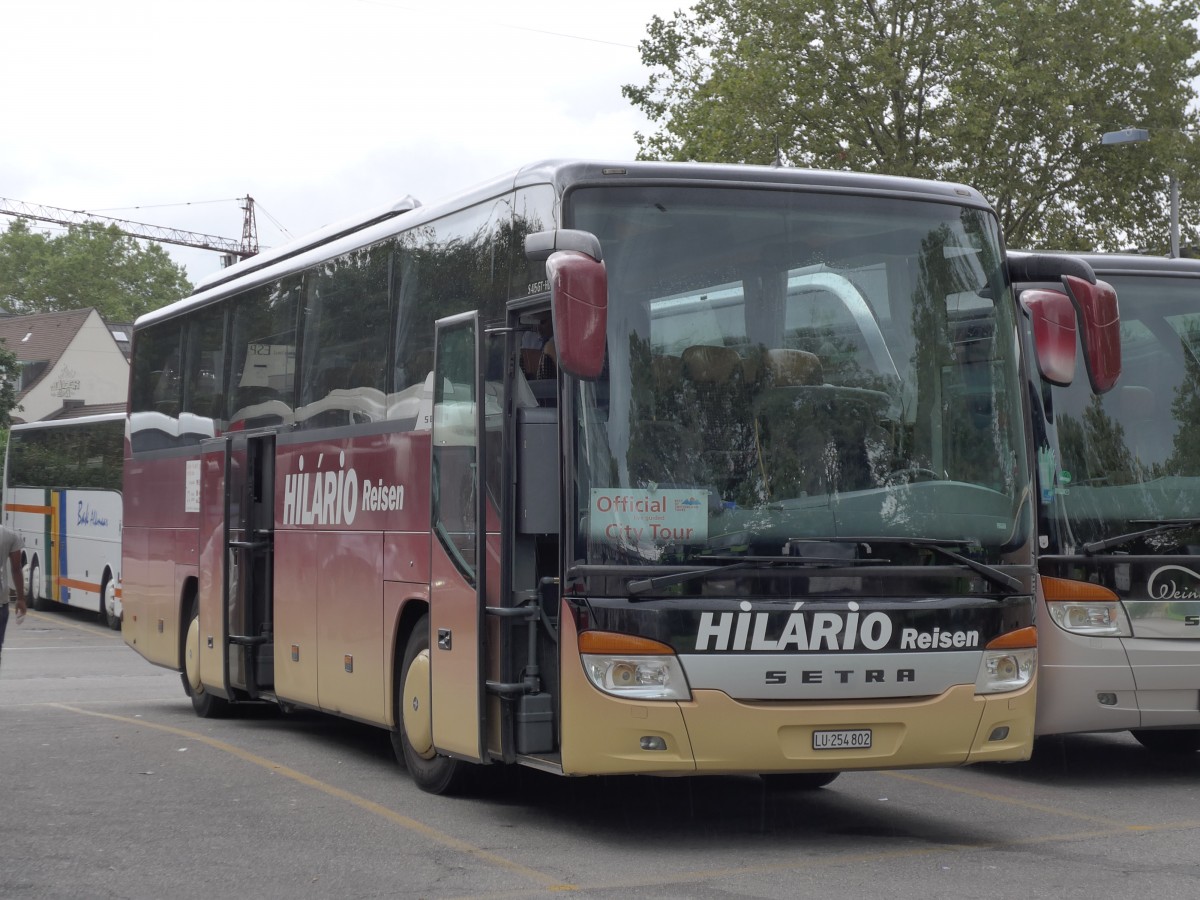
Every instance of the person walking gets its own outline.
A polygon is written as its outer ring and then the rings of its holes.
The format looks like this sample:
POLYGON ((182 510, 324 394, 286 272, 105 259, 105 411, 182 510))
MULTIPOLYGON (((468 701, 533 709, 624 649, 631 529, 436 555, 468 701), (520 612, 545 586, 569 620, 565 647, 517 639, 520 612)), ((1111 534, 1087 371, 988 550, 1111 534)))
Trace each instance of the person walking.
POLYGON ((11 590, 15 591, 16 601, 16 620, 18 624, 22 622, 27 611, 22 572, 21 553, 24 547, 24 541, 20 534, 7 526, 0 526, 0 559, 7 558, 10 565, 0 565, 0 597, 3 601, 0 605, 0 652, 2 649, 10 612, 9 594, 11 590))

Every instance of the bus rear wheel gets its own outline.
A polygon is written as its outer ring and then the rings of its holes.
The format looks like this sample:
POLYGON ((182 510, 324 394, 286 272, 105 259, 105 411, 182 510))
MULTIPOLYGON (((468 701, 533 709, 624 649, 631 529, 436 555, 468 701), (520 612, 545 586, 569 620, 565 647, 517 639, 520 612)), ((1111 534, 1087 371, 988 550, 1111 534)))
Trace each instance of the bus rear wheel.
POLYGON ((806 772, 800 773, 761 774, 760 778, 768 789, 782 792, 815 790, 826 786, 836 779, 840 773, 836 772, 806 772))
POLYGON ((200 678, 200 628, 198 607, 194 602, 191 607, 191 616, 184 644, 184 668, 182 679, 185 692, 191 699, 194 711, 200 718, 216 718, 224 715, 229 705, 228 701, 206 692, 200 678))
POLYGON ((468 772, 466 763, 438 754, 433 744, 432 733, 429 624, 428 617, 423 615, 409 635, 397 680, 395 717, 397 728, 391 735, 393 748, 398 760, 405 766, 416 785, 424 791, 435 794, 451 794, 461 791, 465 784, 468 772))
POLYGON ((106 572, 100 591, 100 608, 98 616, 100 622, 107 625, 110 629, 119 631, 121 627, 121 618, 115 611, 115 580, 106 572))
POLYGON ((1159 753, 1180 754, 1189 754, 1200 750, 1200 729, 1178 729, 1156 730, 1132 730, 1132 735, 1148 750, 1159 753))
POLYGON ((33 610, 44 611, 48 609, 51 603, 43 595, 42 575, 38 560, 34 558, 30 565, 28 592, 28 604, 33 610))

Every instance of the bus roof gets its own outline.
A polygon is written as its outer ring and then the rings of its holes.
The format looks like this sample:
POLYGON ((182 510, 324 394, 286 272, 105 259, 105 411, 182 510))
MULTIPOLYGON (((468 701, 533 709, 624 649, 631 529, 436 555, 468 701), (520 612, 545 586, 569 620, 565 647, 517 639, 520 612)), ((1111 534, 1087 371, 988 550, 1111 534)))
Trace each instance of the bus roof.
POLYGON ((1069 251, 1037 251, 1041 252, 1060 252, 1084 260, 1090 264, 1097 276, 1114 275, 1139 275, 1196 276, 1200 275, 1200 259, 1175 258, 1160 256, 1129 253, 1104 253, 1069 251))
POLYGON ((675 162, 614 162, 575 160, 544 160, 529 165, 434 204, 422 205, 410 195, 389 206, 331 225, 255 257, 251 257, 201 281, 192 295, 139 317, 134 329, 201 307, 224 296, 296 272, 320 260, 378 242, 397 233, 517 189, 538 184, 551 184, 560 198, 568 187, 603 184, 614 186, 648 181, 697 185, 801 187, 817 191, 886 195, 990 209, 990 205, 976 189, 955 183, 855 172, 752 165, 675 162))
POLYGON ((201 280, 192 293, 197 293, 244 276, 251 272, 296 255, 310 248, 330 243, 340 238, 419 207, 421 203, 409 195, 397 202, 381 209, 370 211, 320 228, 282 246, 268 249, 225 268, 201 280))
POLYGON ((10 431, 46 430, 50 429, 91 425, 114 421, 124 421, 126 417, 126 412, 112 412, 91 415, 57 419, 40 420, 26 423, 15 423, 11 426, 10 431))

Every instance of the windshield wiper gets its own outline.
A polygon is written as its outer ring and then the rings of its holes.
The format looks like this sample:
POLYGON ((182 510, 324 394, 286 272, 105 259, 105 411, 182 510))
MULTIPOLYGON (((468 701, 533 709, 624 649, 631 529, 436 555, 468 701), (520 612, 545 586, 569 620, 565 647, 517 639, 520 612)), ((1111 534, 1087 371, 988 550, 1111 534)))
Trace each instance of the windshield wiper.
POLYGON ((631 596, 640 594, 714 574, 723 573, 746 568, 766 569, 780 565, 801 567, 806 566, 831 567, 842 567, 855 561, 836 558, 806 557, 745 556, 739 557, 700 556, 696 559, 712 560, 719 564, 693 568, 629 582, 627 587, 631 596))
POLYGON ((1020 593, 1023 589, 1022 581, 995 567, 971 558, 953 549, 955 547, 968 546, 976 542, 965 539, 948 539, 916 538, 893 536, 838 536, 834 537, 807 538, 803 540, 812 540, 867 544, 894 544, 930 550, 976 572, 992 583, 1005 588, 1014 593, 1020 593))
POLYGON ((1156 523, 1152 527, 1132 532, 1120 534, 1099 541, 1091 542, 1082 545, 1082 549, 1085 555, 1092 555, 1136 540, 1140 538, 1153 536, 1200 525, 1200 517, 1164 520, 1142 519, 1132 519, 1127 521, 1134 525, 1156 523))

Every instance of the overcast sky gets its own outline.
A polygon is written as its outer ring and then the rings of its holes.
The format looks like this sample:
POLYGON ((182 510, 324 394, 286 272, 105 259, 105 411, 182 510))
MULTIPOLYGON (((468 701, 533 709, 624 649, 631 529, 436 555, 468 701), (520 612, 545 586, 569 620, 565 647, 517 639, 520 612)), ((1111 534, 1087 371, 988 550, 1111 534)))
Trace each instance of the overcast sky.
MULTIPOLYGON (((564 156, 631 159, 638 149, 633 134, 651 127, 621 95, 620 87, 648 78, 636 48, 651 18, 690 6, 690 0, 520 0, 508 3, 472 0, 81 0, 1 0, 0 26, 4 47, 4 86, 0 98, 4 136, 0 143, 0 197, 239 239, 243 220, 237 197, 255 197, 260 244, 266 247, 412 193, 425 204, 539 159, 564 156)), ((195 281, 219 268, 218 253, 162 245, 195 281)))

